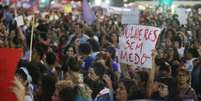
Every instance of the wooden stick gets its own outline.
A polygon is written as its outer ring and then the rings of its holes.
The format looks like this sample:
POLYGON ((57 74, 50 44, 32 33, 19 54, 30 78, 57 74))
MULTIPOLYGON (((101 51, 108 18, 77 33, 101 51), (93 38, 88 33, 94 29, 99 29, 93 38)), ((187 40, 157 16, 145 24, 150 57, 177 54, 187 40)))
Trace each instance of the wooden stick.
POLYGON ((32 51, 33 39, 34 28, 35 22, 35 15, 33 15, 32 22, 32 26, 31 37, 30 48, 29 61, 31 61, 32 57, 32 51))
POLYGON ((154 82, 155 75, 156 67, 155 63, 156 51, 153 52, 152 50, 152 67, 149 72, 149 76, 147 86, 147 91, 148 97, 151 97, 153 90, 152 91, 154 82), (154 53, 154 57, 153 55, 154 53))

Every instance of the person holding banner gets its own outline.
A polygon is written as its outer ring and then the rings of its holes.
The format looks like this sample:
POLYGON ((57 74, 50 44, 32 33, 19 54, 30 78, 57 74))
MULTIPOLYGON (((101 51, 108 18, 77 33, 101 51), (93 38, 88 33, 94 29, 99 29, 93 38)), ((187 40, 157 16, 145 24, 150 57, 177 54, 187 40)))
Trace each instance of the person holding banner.
POLYGON ((25 96, 25 92, 26 92, 24 85, 23 86, 22 82, 20 82, 19 78, 15 77, 13 81, 14 86, 11 88, 12 91, 16 96, 17 101, 26 101, 24 100, 25 96))
MULTIPOLYGON (((0 68, 0 80, 7 82, 12 81, 16 73, 16 77, 13 85, 9 85, 5 84, 7 88, 12 87, 11 91, 13 91, 19 101, 24 101, 26 97, 32 98, 33 93, 34 98, 30 100, 39 101, 52 101, 53 94, 65 101, 69 100, 68 98, 74 99, 75 96, 81 99, 87 96, 87 100, 99 101, 102 100, 114 101, 147 99, 148 100, 179 101, 179 98, 186 100, 196 100, 196 94, 200 98, 200 87, 199 82, 200 66, 195 64, 196 60, 200 64, 201 42, 200 28, 201 26, 201 19, 196 11, 196 8, 192 7, 188 12, 193 14, 183 16, 187 8, 183 8, 178 12, 176 12, 179 17, 176 17, 171 11, 165 12, 161 12, 150 7, 142 10, 137 7, 132 9, 128 8, 122 8, 110 7, 106 8, 102 7, 91 6, 84 0, 86 9, 78 6, 81 2, 70 4, 73 8, 71 12, 66 14, 62 11, 49 9, 45 12, 41 12, 37 14, 30 12, 23 8, 17 8, 9 6, 0 6, 0 48, 21 48, 25 51, 21 59, 27 61, 28 66, 17 66, 20 67, 26 67, 28 73, 22 69, 15 70, 14 66, 11 68, 3 65, 7 63, 12 63, 12 59, 16 59, 10 52, 6 53, 0 52, 0 62, 3 64, 0 68), (75 89, 75 87, 57 89, 57 84, 61 81, 67 79, 76 84, 80 90, 75 89), (28 93, 29 84, 29 74, 32 79, 33 89, 32 94, 28 93), (191 80, 184 70, 180 71, 181 68, 187 68, 191 74, 191 80), (7 79, 4 69, 14 73, 7 79), (10 61, 8 62, 1 62, 4 56, 10 61), (90 9, 91 17, 87 16, 87 8, 90 9), (23 21, 25 19, 29 20, 30 24, 24 24, 23 21), (184 94, 187 88, 191 88, 188 94, 184 94), (157 49, 152 56, 152 49, 157 49), (8 18, 4 17, 4 10, 8 18), (68 60, 73 57, 73 62, 68 60), (130 11, 125 14, 121 12, 130 11), (70 96, 71 91, 75 93, 70 96), (9 15, 16 15, 14 18, 9 15), (189 79, 190 84, 186 83, 189 79), (134 11, 134 14, 128 14, 134 11), (51 75, 57 73, 60 75, 51 75), (193 91, 192 86, 197 94, 193 91), (80 86, 80 81, 83 81, 80 86)), ((12 101, 10 100, 1 100, 5 97, 13 99, 12 95, 6 96, 0 92, 3 97, 0 97, 1 101, 12 101)))
POLYGON ((31 84, 32 80, 32 78, 29 73, 26 67, 20 67, 16 72, 16 78, 20 80, 20 81, 23 85, 25 88, 25 98, 24 96, 25 101, 33 101, 33 85, 31 84))

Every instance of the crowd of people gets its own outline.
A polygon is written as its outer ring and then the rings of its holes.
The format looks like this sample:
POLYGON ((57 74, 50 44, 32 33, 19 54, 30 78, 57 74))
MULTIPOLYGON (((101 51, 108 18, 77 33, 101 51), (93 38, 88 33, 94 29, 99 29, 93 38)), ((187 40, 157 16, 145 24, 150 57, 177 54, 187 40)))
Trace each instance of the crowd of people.
POLYGON ((18 64, 12 90, 15 94, 18 101, 122 101, 146 99, 164 101, 201 101, 201 45, 201 33, 201 16, 194 10, 189 15, 187 25, 181 25, 177 15, 168 15, 161 13, 155 13, 148 10, 141 11, 140 22, 141 25, 155 26, 163 29, 152 56, 155 64, 152 68, 154 71, 154 81, 150 82, 150 70, 130 65, 120 63, 116 55, 116 50, 118 47, 118 36, 120 35, 124 25, 121 24, 121 15, 116 14, 104 15, 100 8, 95 8, 97 19, 93 24, 87 24, 83 19, 81 15, 75 15, 71 13, 67 14, 61 11, 55 10, 50 11, 44 16, 41 14, 35 14, 35 23, 28 19, 29 13, 28 11, 21 9, 16 10, 12 9, 8 6, 0 6, 0 48, 22 48, 24 54, 18 64), (18 15, 23 15, 25 23, 23 26, 17 26, 16 21, 13 19, 18 15), (31 61, 29 61, 31 36, 33 30, 33 45, 31 61))

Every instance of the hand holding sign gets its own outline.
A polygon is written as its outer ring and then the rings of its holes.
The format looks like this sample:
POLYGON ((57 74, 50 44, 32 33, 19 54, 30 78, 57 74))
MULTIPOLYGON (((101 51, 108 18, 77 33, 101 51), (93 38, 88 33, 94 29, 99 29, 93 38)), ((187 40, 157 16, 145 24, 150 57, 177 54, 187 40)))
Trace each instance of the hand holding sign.
POLYGON ((134 9, 130 9, 130 11, 126 11, 122 12, 122 19, 121 20, 122 24, 139 24, 140 19, 139 21, 140 17, 140 10, 136 8, 134 9))
POLYGON ((152 52, 152 58, 155 59, 158 54, 156 49, 153 49, 152 52))
POLYGON ((20 82, 19 78, 15 77, 13 82, 14 86, 12 87, 11 88, 13 93, 16 95, 17 101, 24 101, 24 97, 26 92, 24 91, 26 91, 24 85, 20 82))
POLYGON ((24 25, 24 23, 23 16, 19 16, 15 17, 15 19, 16 23, 17 21, 17 26, 19 27, 23 25, 24 25))
POLYGON ((151 68, 152 64, 152 49, 154 49, 159 35, 161 31, 161 29, 155 27, 138 25, 129 25, 125 27, 123 33, 120 35, 119 40, 119 45, 120 47, 118 51, 118 57, 120 61, 120 62, 132 65, 134 64, 141 67, 151 68))

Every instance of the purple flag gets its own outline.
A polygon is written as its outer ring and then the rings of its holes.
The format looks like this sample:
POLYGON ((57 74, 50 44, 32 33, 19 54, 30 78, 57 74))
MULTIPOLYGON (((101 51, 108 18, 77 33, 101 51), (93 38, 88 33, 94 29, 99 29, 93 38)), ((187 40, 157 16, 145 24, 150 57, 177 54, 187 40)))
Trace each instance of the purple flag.
POLYGON ((84 22, 85 20, 88 24, 92 24, 96 19, 95 13, 93 11, 90 7, 87 1, 88 0, 83 0, 83 14, 84 22))

